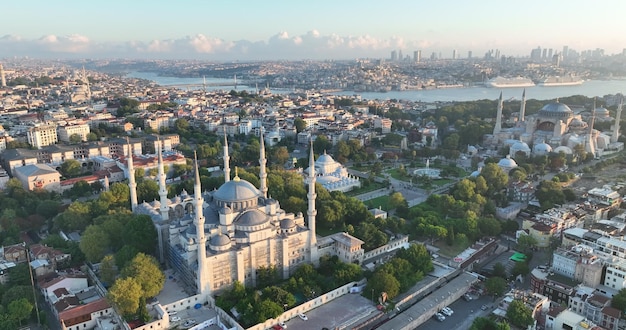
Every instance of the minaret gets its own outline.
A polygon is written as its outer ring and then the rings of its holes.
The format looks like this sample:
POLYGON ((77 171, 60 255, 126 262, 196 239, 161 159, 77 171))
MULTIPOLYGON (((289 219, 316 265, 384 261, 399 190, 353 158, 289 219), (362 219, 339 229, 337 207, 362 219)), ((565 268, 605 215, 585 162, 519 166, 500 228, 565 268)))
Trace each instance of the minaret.
POLYGON ((266 156, 263 129, 261 126, 260 137, 260 157, 259 161, 260 169, 259 173, 260 185, 260 190, 265 198, 267 198, 267 193, 268 189, 267 184, 267 178, 266 165, 267 161, 266 156))
POLYGON ((134 211, 138 205, 137 198, 137 185, 135 181, 135 172, 133 164, 133 155, 134 153, 132 145, 130 143, 128 137, 127 140, 128 151, 127 160, 127 164, 129 184, 130 192, 131 210, 134 211))
POLYGON ((206 252, 206 239, 204 226, 205 222, 205 219, 203 215, 203 209, 204 201, 201 192, 201 186, 200 179, 197 156, 194 151, 195 177, 194 192, 195 212, 194 223, 196 227, 198 248, 197 249, 198 269, 197 286, 198 294, 207 295, 210 291, 210 285, 207 277, 206 252))
POLYGON ((92 97, 90 87, 90 83, 88 78, 86 74, 84 66, 83 65, 82 70, 83 79, 85 79, 85 82, 87 86, 87 96, 90 106, 92 102, 92 97))
POLYGON ((308 183, 309 187, 307 196, 308 202, 308 209, 307 213, 308 217, 308 225, 310 238, 309 242, 310 246, 309 246, 311 253, 311 262, 315 264, 318 262, 317 257, 316 235, 316 231, 315 218, 317 213, 315 205, 316 199, 315 185, 316 181, 315 165, 314 156, 313 146, 313 142, 311 139, 310 148, 310 157, 309 164, 308 183))
POLYGON ((0 73, 1 87, 6 87, 6 82, 5 73, 2 64, 0 64, 0 73))
POLYGON ((230 181, 230 171, 229 162, 230 156, 229 158, 228 144, 226 131, 224 128, 224 138, 223 155, 224 165, 223 170, 225 179, 225 183, 226 182, 230 181))
POLYGON ((595 120, 596 108, 596 102, 594 98, 594 100, 592 115, 588 126, 589 130, 587 136, 586 147, 585 145, 586 152, 591 153, 595 155, 596 153, 595 142, 593 139, 593 128, 595 120))
POLYGON ((622 113, 623 103, 623 95, 620 100, 620 103, 617 109, 616 117, 612 135, 610 140, 611 144, 617 142, 620 134, 619 129, 620 131, 621 111, 622 113))
POLYGON ((104 182, 103 187, 104 185, 104 191, 109 191, 110 187, 110 183, 108 175, 104 177, 104 182))
POLYGON ((162 153, 162 145, 161 141, 159 137, 157 137, 158 151, 158 175, 159 187, 160 205, 161 221, 169 221, 169 210, 167 194, 166 175, 164 171, 164 167, 162 153))
POLYGON ((519 114, 518 123, 522 123, 525 119, 525 111, 526 101, 525 88, 523 91, 522 97, 519 114))
POLYGON ((494 127, 493 134, 495 136, 500 133, 502 126, 502 118, 503 102, 502 93, 501 91, 498 103, 496 119, 496 122, 494 127))

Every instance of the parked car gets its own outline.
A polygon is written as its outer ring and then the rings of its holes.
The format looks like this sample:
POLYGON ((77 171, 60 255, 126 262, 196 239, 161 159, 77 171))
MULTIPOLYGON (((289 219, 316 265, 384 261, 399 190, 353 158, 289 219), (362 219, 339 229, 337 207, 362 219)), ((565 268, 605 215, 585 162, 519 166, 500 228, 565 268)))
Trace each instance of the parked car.
POLYGON ((444 315, 449 316, 453 315, 453 313, 454 313, 452 309, 448 307, 444 307, 441 311, 444 315))
POLYGON ((178 314, 177 313, 177 311, 169 311, 167 312, 170 316, 178 314))
POLYGON ((472 299, 472 297, 468 294, 467 293, 463 295, 463 299, 466 301, 471 301, 472 299))
POLYGON ((172 316, 170 319, 171 322, 177 322, 181 321, 181 318, 177 316, 172 316))
POLYGON ((438 321, 443 322, 445 320, 445 316, 444 315, 440 313, 436 313, 434 316, 438 321))
POLYGON ((309 319, 308 318, 305 314, 301 313, 298 314, 298 315, 300 319, 305 320, 305 321, 309 319))
POLYGON ((278 322, 278 325, 282 327, 283 329, 287 329, 287 327, 285 323, 283 322, 278 322))
POLYGON ((196 324, 196 321, 193 319, 189 319, 184 322, 183 327, 190 327, 195 324, 196 324))
POLYGON ((484 310, 482 311, 487 310, 488 306, 487 308, 487 305, 482 305, 481 308, 481 310, 484 310))

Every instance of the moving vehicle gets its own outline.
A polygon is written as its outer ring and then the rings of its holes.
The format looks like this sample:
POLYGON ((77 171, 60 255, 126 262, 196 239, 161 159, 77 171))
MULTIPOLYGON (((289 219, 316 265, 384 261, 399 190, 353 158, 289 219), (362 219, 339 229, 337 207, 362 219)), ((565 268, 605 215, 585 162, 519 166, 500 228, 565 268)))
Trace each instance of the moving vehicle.
POLYGON ((488 308, 487 305, 482 305, 481 307, 481 311, 482 309, 483 311, 487 309, 488 308))
POLYGON ((308 321, 308 317, 304 314, 302 313, 298 313, 299 318, 306 321, 307 319, 308 321))

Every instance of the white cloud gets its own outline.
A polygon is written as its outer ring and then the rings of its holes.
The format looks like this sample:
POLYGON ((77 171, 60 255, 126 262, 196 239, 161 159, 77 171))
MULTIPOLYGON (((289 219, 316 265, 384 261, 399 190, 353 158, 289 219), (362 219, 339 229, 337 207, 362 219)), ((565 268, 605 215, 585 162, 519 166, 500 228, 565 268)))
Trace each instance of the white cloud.
POLYGON ((291 35, 286 31, 281 31, 265 40, 257 41, 244 40, 230 41, 202 34, 192 35, 174 39, 156 39, 146 42, 134 40, 115 43, 100 43, 78 34, 64 36, 46 35, 34 40, 29 40, 13 35, 0 36, 0 57, 8 56, 57 57, 64 55, 70 57, 114 57, 197 58, 219 60, 235 60, 302 59, 350 58, 387 56, 392 49, 404 49, 408 51, 426 48, 433 45, 432 42, 421 40, 409 41, 400 37, 378 38, 368 35, 346 36, 335 34, 322 34, 315 29, 300 35, 291 35))

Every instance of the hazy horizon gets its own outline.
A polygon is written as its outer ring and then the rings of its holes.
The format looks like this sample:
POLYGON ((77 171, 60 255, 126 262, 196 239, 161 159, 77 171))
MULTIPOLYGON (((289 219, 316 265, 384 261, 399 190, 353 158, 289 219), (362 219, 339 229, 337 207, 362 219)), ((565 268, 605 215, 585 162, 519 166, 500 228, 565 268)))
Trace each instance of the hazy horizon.
POLYGON ((232 1, 131 1, 112 0, 105 2, 91 2, 68 0, 61 3, 36 0, 3 4, 4 29, 0 33, 0 57, 75 58, 194 59, 224 61, 241 60, 389 58, 391 50, 401 50, 404 56, 413 56, 413 51, 420 50, 424 59, 434 52, 444 58, 451 58, 453 49, 464 59, 471 50, 474 57, 483 57, 487 50, 498 49, 502 55, 527 57, 532 49, 539 46, 561 52, 563 45, 578 51, 601 48, 607 55, 621 53, 626 46, 626 21, 620 16, 626 8, 626 3, 615 0, 603 1, 592 7, 588 1, 544 1, 532 0, 513 5, 509 2, 488 0, 477 2, 449 0, 426 2, 408 0, 391 2, 371 1, 286 1, 254 2, 232 1))

